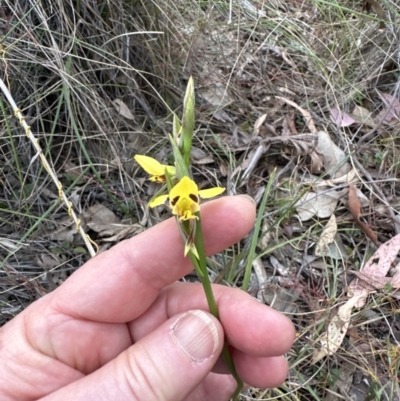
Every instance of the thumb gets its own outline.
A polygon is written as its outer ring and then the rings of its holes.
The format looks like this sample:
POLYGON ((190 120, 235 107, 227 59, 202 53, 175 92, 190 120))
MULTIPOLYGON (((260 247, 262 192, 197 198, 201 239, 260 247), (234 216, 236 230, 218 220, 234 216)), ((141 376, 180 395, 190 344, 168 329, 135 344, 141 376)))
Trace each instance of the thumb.
POLYGON ((116 401, 128 400, 133 401, 145 400, 150 401, 175 401, 184 400, 206 377, 216 362, 223 346, 223 331, 219 321, 206 312, 199 310, 194 310, 175 316, 167 321, 156 330, 140 340, 107 364, 93 373, 45 397, 42 401, 64 400, 85 401, 97 401, 101 400, 116 401))

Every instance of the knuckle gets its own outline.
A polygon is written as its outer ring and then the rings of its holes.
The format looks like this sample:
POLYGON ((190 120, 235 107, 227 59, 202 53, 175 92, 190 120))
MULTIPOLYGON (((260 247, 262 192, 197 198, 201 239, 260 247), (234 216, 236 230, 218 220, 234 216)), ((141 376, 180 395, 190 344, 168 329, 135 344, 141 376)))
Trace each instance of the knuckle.
POLYGON ((146 352, 146 348, 142 348, 139 353, 127 351, 125 354, 124 375, 128 389, 131 394, 132 400, 162 401, 167 401, 168 400, 166 392, 168 388, 168 383, 162 371, 160 370, 159 365, 152 357, 150 353, 146 352))

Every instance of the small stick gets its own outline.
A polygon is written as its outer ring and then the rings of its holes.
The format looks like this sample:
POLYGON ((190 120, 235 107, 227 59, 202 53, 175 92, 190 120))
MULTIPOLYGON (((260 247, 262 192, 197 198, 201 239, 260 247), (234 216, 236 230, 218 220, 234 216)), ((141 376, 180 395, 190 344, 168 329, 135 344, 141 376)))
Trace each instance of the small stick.
POLYGON ((43 166, 55 184, 58 190, 58 195, 62 202, 66 205, 69 216, 72 218, 76 226, 76 230, 80 233, 91 256, 92 257, 96 255, 98 250, 98 246, 85 232, 81 225, 81 221, 74 212, 72 202, 67 197, 63 189, 62 183, 58 179, 56 174, 51 166, 46 159, 40 146, 38 141, 33 134, 30 126, 26 123, 25 119, 4 82, 0 77, 0 87, 10 104, 14 112, 15 117, 19 120, 20 125, 24 128, 26 136, 27 136, 33 145, 37 152, 33 159, 40 157, 43 166), (97 251, 93 248, 93 244, 96 247, 97 251))

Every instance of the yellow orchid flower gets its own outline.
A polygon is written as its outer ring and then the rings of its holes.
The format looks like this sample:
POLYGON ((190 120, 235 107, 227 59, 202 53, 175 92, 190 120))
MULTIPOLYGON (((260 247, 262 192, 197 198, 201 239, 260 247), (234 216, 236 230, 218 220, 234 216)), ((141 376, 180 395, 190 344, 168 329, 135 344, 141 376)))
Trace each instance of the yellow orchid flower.
POLYGON ((165 173, 166 169, 170 175, 175 176, 176 172, 175 167, 161 164, 156 159, 143 155, 135 155, 134 159, 135 159, 138 164, 150 175, 150 181, 161 183, 165 182, 165 173))
POLYGON ((178 216, 180 221, 199 218, 194 214, 200 210, 199 204, 200 198, 206 199, 221 195, 225 190, 225 188, 217 187, 203 190, 199 190, 197 184, 187 176, 184 176, 171 190, 169 194, 160 196, 150 202, 149 207, 155 207, 163 204, 168 198, 170 201, 170 206, 174 215, 178 216))

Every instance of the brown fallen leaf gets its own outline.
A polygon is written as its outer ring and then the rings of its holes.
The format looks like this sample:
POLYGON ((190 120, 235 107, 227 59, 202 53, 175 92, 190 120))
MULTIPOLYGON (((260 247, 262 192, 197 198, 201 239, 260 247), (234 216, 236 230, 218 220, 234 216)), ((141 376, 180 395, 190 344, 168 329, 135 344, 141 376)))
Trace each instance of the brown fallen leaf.
POLYGON ((384 289, 388 285, 395 289, 400 289, 400 275, 398 274, 391 277, 384 277, 377 275, 370 275, 363 272, 355 271, 350 270, 349 272, 354 274, 364 282, 378 290, 384 289))
POLYGON ((384 11, 377 1, 373 0, 364 0, 363 3, 363 8, 368 12, 370 11, 371 7, 375 10, 376 13, 383 21, 380 21, 379 25, 379 29, 384 29, 385 27, 385 23, 384 21, 387 21, 386 15, 384 11))
POLYGON ((325 180, 321 179, 316 182, 311 180, 309 181, 305 180, 305 182, 311 182, 313 186, 318 187, 335 187, 339 184, 347 183, 348 184, 352 182, 358 182, 357 172, 353 168, 350 172, 339 177, 327 180, 325 180))
POLYGON ((310 172, 313 174, 321 174, 323 167, 323 163, 320 156, 319 156, 317 152, 314 151, 309 154, 310 158, 310 172))
POLYGON ((121 115, 126 118, 130 120, 134 120, 134 117, 127 105, 121 100, 117 98, 112 101, 112 104, 116 111, 121 115))
POLYGON ((356 121, 358 123, 362 125, 365 125, 373 129, 376 125, 376 123, 372 117, 373 112, 371 112, 367 109, 357 105, 356 104, 353 110, 352 115, 352 116, 356 121))
MULTIPOLYGON (((400 250, 400 233, 388 241, 382 244, 368 261, 362 270, 362 274, 368 276, 374 276, 373 282, 374 280, 376 285, 379 277, 385 277, 389 271, 393 262, 396 258, 400 250)), ((358 300, 355 306, 360 309, 364 304, 369 293, 377 288, 369 284, 366 281, 356 278, 349 284, 349 294, 354 297, 361 295, 358 300)), ((395 285, 398 279, 397 274, 392 279, 391 284, 393 284, 393 279, 395 279, 395 285)))
POLYGON ((202 98, 208 103, 212 106, 214 106, 222 109, 226 107, 230 104, 234 102, 233 97, 229 94, 229 90, 223 83, 219 82, 214 83, 209 85, 198 90, 197 92, 201 98, 202 98))
POLYGON ((326 225, 316 246, 315 253, 316 256, 327 256, 329 252, 329 248, 331 244, 335 241, 335 239, 337 232, 337 224, 335 214, 332 214, 326 225))
POLYGON ((328 132, 324 131, 319 131, 317 134, 318 138, 315 150, 321 156, 325 170, 331 177, 337 177, 342 176, 350 172, 351 168, 350 163, 346 161, 348 157, 345 152, 336 145, 332 140, 328 132))
POLYGON ((356 192, 356 188, 353 184, 349 184, 349 196, 348 207, 356 223, 378 248, 380 244, 378 240, 376 235, 371 228, 360 220, 361 210, 361 204, 356 192))
POLYGON ((347 332, 350 322, 352 309, 357 303, 362 296, 362 294, 360 294, 351 298, 338 309, 338 313, 332 319, 327 328, 326 333, 321 336, 319 342, 320 340, 321 347, 314 352, 312 360, 312 364, 314 364, 325 356, 334 354, 340 346, 347 332))
POLYGON ((284 97, 276 96, 276 98, 281 100, 285 102, 300 111, 306 121, 306 124, 312 134, 316 134, 317 130, 314 122, 312 118, 310 113, 306 110, 297 105, 296 103, 284 97))
POLYGON ((304 195, 295 205, 296 210, 299 217, 301 221, 306 221, 311 219, 316 214, 319 218, 326 218, 330 217, 335 210, 338 202, 341 197, 343 197, 343 190, 341 191, 330 190, 330 191, 313 192, 309 192, 304 195))
POLYGON ((50 239, 56 241, 65 241, 71 243, 75 242, 74 241, 74 237, 77 232, 76 227, 69 216, 67 216, 57 222, 57 228, 50 233, 49 236, 50 239))
POLYGON ((330 115, 331 119, 337 126, 338 127, 347 127, 355 123, 355 119, 347 113, 340 110, 336 108, 334 108, 330 110, 330 115))
POLYGON ((128 238, 135 234, 139 233, 144 229, 138 224, 126 224, 109 209, 105 206, 100 204, 95 204, 87 209, 81 216, 89 228, 97 233, 99 237, 101 237, 103 242, 109 242, 120 241, 125 238, 128 238))
POLYGON ((398 118, 400 114, 400 101, 394 96, 387 93, 382 93, 384 92, 377 91, 377 92, 381 99, 384 105, 384 106, 381 111, 377 116, 377 118, 384 121, 389 123, 390 121, 394 119, 398 119, 398 118))
POLYGON ((254 137, 259 135, 260 131, 260 130, 266 119, 268 115, 267 114, 263 114, 257 119, 254 125, 253 131, 253 135, 254 137))

